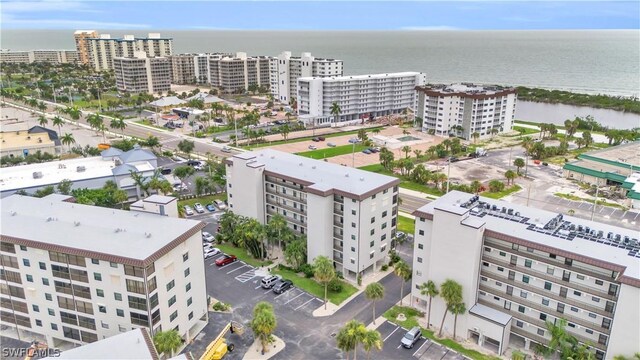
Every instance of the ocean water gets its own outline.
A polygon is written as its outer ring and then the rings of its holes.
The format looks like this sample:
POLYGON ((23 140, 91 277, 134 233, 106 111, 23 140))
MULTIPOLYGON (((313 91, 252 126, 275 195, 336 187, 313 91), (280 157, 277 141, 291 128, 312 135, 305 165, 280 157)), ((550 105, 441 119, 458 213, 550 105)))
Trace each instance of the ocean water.
MULTIPOLYGON (((297 54, 310 51, 316 57, 336 58, 344 60, 344 74, 384 73, 402 71, 418 71, 426 73, 429 82, 472 82, 532 86, 592 93, 604 93, 638 97, 640 93, 640 30, 540 31, 230 31, 206 30, 198 31, 152 30, 174 38, 174 52, 246 52, 251 55, 276 55, 286 50, 297 54)), ((74 48, 73 30, 2 30, 0 47, 19 50, 30 49, 74 48)), ((144 31, 102 31, 118 37, 124 34, 145 35, 144 31)))

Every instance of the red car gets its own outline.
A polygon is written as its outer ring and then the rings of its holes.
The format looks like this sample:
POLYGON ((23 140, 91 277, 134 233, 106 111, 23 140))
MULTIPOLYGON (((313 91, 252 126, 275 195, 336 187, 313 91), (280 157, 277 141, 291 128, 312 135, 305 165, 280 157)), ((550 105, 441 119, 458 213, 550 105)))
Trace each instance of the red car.
POLYGON ((225 255, 214 262, 218 266, 224 266, 232 263, 237 261, 238 260, 236 256, 234 255, 225 255))

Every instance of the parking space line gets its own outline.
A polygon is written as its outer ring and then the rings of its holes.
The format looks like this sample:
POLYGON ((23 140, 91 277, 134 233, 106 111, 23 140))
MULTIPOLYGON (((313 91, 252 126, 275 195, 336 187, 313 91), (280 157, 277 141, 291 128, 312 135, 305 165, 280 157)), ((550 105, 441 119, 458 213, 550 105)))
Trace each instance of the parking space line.
POLYGON ((258 285, 258 286, 254 288, 257 289, 261 288, 261 285, 258 285))
POLYGON ((296 311, 300 308, 305 306, 307 304, 314 300, 313 298, 309 300, 303 304, 294 309, 294 311, 296 311))
POLYGON ((227 272, 227 274, 230 274, 234 272, 247 266, 249 265, 242 265, 242 266, 235 269, 231 271, 227 272))
POLYGON ((415 357, 417 353, 421 350, 423 346, 429 343, 429 340, 427 340, 415 351, 417 352, 414 352, 413 356, 415 357))
POLYGON ((640 211, 634 218, 635 221, 636 219, 640 214, 640 211))
MULTIPOLYGON (((281 294, 275 297, 274 299, 277 299, 282 296, 288 293, 288 291, 286 291, 281 294)), ((294 290, 293 288, 292 290, 294 290)))
POLYGON ((401 326, 397 326, 396 329, 395 329, 382 341, 384 342, 396 332, 400 327, 401 326))
POLYGON ((598 213, 602 213, 602 212, 605 208, 603 205, 598 212, 598 213))
POLYGON ((285 303, 285 305, 301 296, 305 294, 306 293, 302 292, 300 294, 293 298, 289 300, 285 303))

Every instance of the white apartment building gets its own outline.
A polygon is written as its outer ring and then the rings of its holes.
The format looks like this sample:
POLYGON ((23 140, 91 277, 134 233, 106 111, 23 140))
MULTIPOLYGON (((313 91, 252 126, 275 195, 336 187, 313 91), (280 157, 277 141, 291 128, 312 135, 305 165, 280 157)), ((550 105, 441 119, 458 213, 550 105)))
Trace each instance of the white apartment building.
POLYGON ((137 38, 132 35, 126 35, 122 38, 111 38, 111 34, 101 34, 96 38, 86 38, 87 46, 91 64, 96 71, 100 71, 109 70, 114 68, 114 59, 118 57, 137 57, 136 52, 142 52, 146 53, 147 57, 167 57, 173 54, 172 46, 173 38, 162 38, 159 33, 149 33, 147 38, 137 38))
POLYGON ((146 92, 152 94, 164 93, 170 91, 171 80, 172 76, 171 71, 171 62, 169 58, 161 57, 147 57, 145 52, 136 52, 134 57, 122 57, 114 58, 113 62, 116 85, 119 92, 138 93, 146 92))
POLYGON ((393 114, 398 114, 407 109, 415 109, 417 105, 417 96, 415 88, 426 83, 426 75, 418 72, 403 72, 399 73, 330 77, 319 78, 315 77, 302 77, 298 79, 297 92, 297 109, 300 120, 319 126, 330 126, 336 123, 357 123, 367 119, 393 114), (341 112, 337 121, 331 113, 331 107, 334 102, 340 106, 341 112))
POLYGON ((189 341, 205 326, 208 319, 207 301, 201 233, 204 224, 196 221, 152 214, 82 205, 66 201, 68 197, 56 194, 43 198, 14 195, 2 200, 0 261, 0 323, 11 328, 3 333, 7 336, 18 336, 22 339, 44 339, 50 348, 66 344, 83 345, 139 328, 147 328, 151 334, 164 330, 175 329, 185 341, 189 341))
POLYGON ((79 62, 83 64, 90 64, 90 57, 87 39, 92 38, 97 38, 99 35, 97 31, 93 30, 78 30, 74 32, 74 40, 76 45, 76 49, 78 53, 79 62))
POLYGON ((270 82, 270 57, 264 56, 248 56, 243 52, 237 52, 235 56, 227 54, 212 54, 208 56, 209 72, 209 83, 223 92, 228 93, 232 93, 246 90, 250 85, 269 86, 270 82))
POLYGON ((447 137, 451 134, 467 140, 472 139, 472 134, 476 132, 480 135, 480 139, 492 136, 491 130, 496 129, 498 133, 511 131, 513 123, 517 96, 515 88, 507 88, 499 86, 485 86, 466 83, 447 85, 430 85, 417 88, 418 96, 417 116, 423 119, 422 129, 435 135, 447 137))
POLYGON ((54 64, 75 63, 79 61, 78 56, 78 52, 73 50, 40 50, 16 51, 6 50, 4 49, 0 51, 0 62, 7 63, 25 63, 46 62, 54 64))
POLYGON ((209 79, 208 72, 209 74, 209 64, 208 59, 211 54, 190 54, 177 54, 170 57, 172 68, 172 83, 177 84, 194 84, 207 83, 209 79))
MULTIPOLYGON (((501 354, 509 347, 533 350, 535 344, 548 345, 551 336, 544 323, 564 318, 568 321, 567 332, 594 350, 598 359, 610 359, 618 355, 631 357, 640 350, 640 257, 639 232, 604 224, 459 192, 453 191, 413 212, 416 217, 412 288, 412 294, 419 308, 425 309, 428 298, 420 294, 419 285, 432 279, 438 286, 449 278, 462 285, 464 302, 468 311, 457 317, 457 334, 501 354)), ((431 323, 439 326, 446 306, 440 297, 433 299, 431 323)), ((444 325, 445 333, 453 333, 454 318, 450 313, 444 325)))
POLYGON ((237 214, 254 218, 264 224, 276 213, 284 216, 292 230, 307 237, 307 259, 310 264, 316 256, 322 255, 333 259, 334 265, 348 280, 355 281, 358 274, 365 274, 376 270, 385 263, 391 242, 396 230, 398 202, 398 179, 391 177, 329 163, 269 149, 237 154, 227 159, 227 185, 229 209, 237 214))
POLYGON ((302 53, 300 57, 292 57, 290 51, 285 51, 276 57, 271 59, 270 69, 271 79, 271 91, 275 99, 282 103, 288 104, 296 97, 297 89, 297 80, 301 77, 320 77, 343 76, 343 61, 334 59, 315 58, 308 52, 302 53))

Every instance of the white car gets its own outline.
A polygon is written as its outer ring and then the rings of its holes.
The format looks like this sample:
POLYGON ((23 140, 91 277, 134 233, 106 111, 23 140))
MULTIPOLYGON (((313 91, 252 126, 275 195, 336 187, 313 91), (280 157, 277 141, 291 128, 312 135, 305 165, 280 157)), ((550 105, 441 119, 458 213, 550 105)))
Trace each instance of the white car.
POLYGON ((217 255, 220 254, 220 250, 216 248, 213 248, 213 249, 204 253, 204 258, 206 259, 217 255))
POLYGON ((228 207, 227 206, 222 200, 214 200, 214 203, 216 207, 220 210, 224 210, 228 207))
POLYGON ((207 232, 202 231, 202 237, 203 241, 209 242, 213 242, 215 239, 213 235, 207 232))
POLYGON ((189 216, 194 215, 194 211, 193 210, 190 206, 186 205, 185 204, 184 209, 185 215, 189 216))
POLYGON ((228 153, 231 152, 231 148, 227 146, 223 146, 221 151, 224 152, 228 153))
POLYGON ((209 244, 208 244, 203 247, 203 253, 212 252, 220 253, 220 250, 217 248, 216 248, 209 244))
POLYGON ((194 204, 195 210, 196 212, 200 213, 204 213, 205 211, 204 207, 200 203, 196 203, 194 204))
POLYGON ((316 150, 317 148, 317 147, 313 145, 309 145, 308 148, 308 149, 312 150, 316 150))

